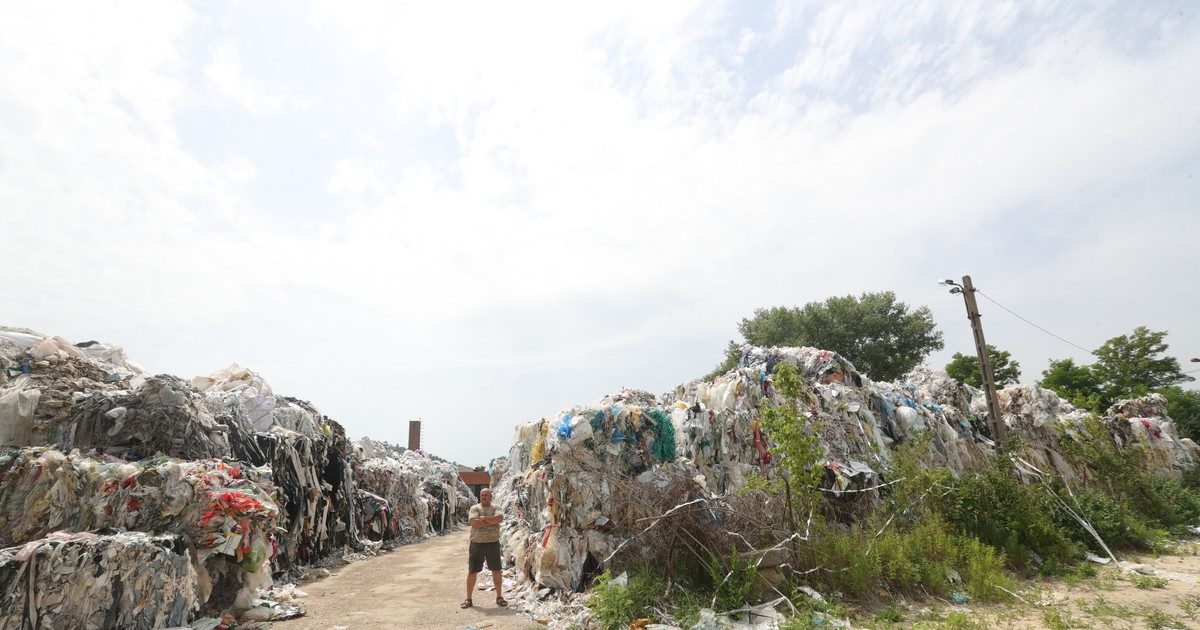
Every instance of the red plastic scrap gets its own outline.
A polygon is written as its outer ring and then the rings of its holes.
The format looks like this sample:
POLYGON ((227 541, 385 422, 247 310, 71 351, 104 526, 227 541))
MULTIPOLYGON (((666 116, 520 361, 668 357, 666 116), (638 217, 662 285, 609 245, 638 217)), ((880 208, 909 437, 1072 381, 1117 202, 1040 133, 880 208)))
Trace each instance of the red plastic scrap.
POLYGON ((761 429, 757 427, 754 430, 754 441, 757 452, 758 451, 760 464, 767 464, 771 462, 772 458, 766 439, 761 429))

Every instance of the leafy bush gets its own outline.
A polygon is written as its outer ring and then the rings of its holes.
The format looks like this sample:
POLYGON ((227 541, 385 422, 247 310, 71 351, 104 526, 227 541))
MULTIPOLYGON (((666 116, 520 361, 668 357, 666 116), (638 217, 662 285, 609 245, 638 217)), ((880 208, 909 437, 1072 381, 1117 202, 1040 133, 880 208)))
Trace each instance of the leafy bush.
MULTIPOLYGON (((1132 514, 1129 518, 1143 522, 1146 531, 1164 529, 1174 533, 1183 533, 1188 525, 1194 525, 1200 517, 1200 493, 1194 486, 1165 474, 1154 471, 1146 465, 1145 446, 1135 441, 1121 446, 1111 439, 1108 427, 1093 417, 1085 423, 1085 435, 1080 439, 1064 441, 1064 449, 1087 465, 1102 484, 1103 492, 1132 514)), ((1142 546, 1153 543, 1152 535, 1142 546)), ((1184 477, 1188 481, 1196 477, 1184 477)))
POLYGON ((1043 486, 1021 483, 998 459, 995 465, 980 472, 963 475, 953 482, 953 490, 935 500, 935 507, 958 531, 971 535, 1001 551, 1015 569, 1027 572, 1037 569, 1048 575, 1059 573, 1080 555, 1079 545, 1055 517, 1060 508, 1043 486))
MULTIPOLYGON (((1156 542, 1162 538, 1162 533, 1150 527, 1126 504, 1114 497, 1104 493, 1092 490, 1085 490, 1076 493, 1073 507, 1087 519, 1099 535, 1110 548, 1151 550, 1156 542)), ((1060 526, 1077 542, 1097 553, 1104 553, 1099 543, 1068 514, 1062 509, 1055 514, 1060 526)))

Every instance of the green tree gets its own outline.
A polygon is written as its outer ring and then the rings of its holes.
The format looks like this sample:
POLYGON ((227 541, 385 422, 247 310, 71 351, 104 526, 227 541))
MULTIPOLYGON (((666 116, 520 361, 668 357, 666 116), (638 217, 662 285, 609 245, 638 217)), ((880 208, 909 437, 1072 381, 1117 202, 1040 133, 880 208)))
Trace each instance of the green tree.
POLYGON ((1184 389, 1173 385, 1158 390, 1167 400, 1167 413, 1176 423, 1180 435, 1195 440, 1200 440, 1200 391, 1184 389))
POLYGON ((1043 378, 1039 385, 1053 390, 1077 406, 1101 413, 1117 400, 1144 395, 1154 391, 1164 391, 1168 388, 1194 379, 1182 372, 1176 357, 1163 356, 1170 346, 1164 342, 1168 331, 1152 331, 1140 325, 1130 334, 1112 338, 1094 352, 1097 361, 1090 365, 1076 365, 1072 359, 1053 361, 1043 373, 1043 378))
POLYGON ((1064 399, 1078 407, 1098 413, 1102 412, 1101 401, 1100 381, 1090 366, 1076 364, 1073 359, 1067 359, 1051 361, 1048 368, 1042 373, 1042 380, 1037 384, 1041 387, 1053 390, 1064 399))
MULTIPOLYGON (((982 386, 982 373, 978 358, 975 354, 965 355, 957 351, 953 356, 951 362, 947 364, 945 369, 948 375, 961 382, 978 388, 982 386)), ((995 381, 999 384, 1009 381, 1016 382, 1020 376, 1020 366, 1018 362, 1011 360, 1011 354, 1007 351, 1001 351, 991 344, 987 346, 989 360, 991 364, 995 381)))
POLYGON ((1098 357, 1092 368, 1100 382, 1100 388, 1107 405, 1121 398, 1145 394, 1151 391, 1188 381, 1195 380, 1182 372, 1176 357, 1162 356, 1169 347, 1164 340, 1168 331, 1151 331, 1144 326, 1139 326, 1129 335, 1123 335, 1110 339, 1094 353, 1098 357))
MULTIPOLYGON (((778 307, 756 310, 753 317, 744 319, 738 325, 738 330, 747 343, 760 346, 811 346, 837 352, 852 362, 857 369, 877 380, 895 380, 916 366, 930 353, 943 348, 942 333, 937 330, 928 307, 912 309, 904 302, 897 301, 893 291, 831 297, 822 302, 811 302, 802 307, 778 307)), ((726 360, 714 370, 714 375, 731 369, 736 365, 738 344, 731 341, 726 353, 726 360)))

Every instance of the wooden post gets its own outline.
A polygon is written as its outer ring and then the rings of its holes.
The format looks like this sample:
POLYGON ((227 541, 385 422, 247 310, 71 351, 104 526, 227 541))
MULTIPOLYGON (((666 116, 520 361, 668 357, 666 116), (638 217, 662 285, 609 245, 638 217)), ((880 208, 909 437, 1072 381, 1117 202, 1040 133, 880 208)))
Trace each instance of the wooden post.
POLYGON ((1000 445, 1004 442, 1007 436, 1006 428, 1001 417, 995 383, 981 323, 981 318, 974 295, 975 291, 970 276, 966 275, 962 277, 962 291, 973 333, 982 375, 982 382, 986 397, 994 440, 1000 445))

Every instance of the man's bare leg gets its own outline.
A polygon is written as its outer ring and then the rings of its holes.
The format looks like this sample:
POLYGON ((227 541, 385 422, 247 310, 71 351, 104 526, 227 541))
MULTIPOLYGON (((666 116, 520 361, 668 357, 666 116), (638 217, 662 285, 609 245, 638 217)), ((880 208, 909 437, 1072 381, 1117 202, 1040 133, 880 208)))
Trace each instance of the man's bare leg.
POLYGON ((472 596, 476 583, 478 572, 469 572, 467 577, 466 598, 469 601, 473 599, 472 596))
POLYGON ((503 601, 502 587, 503 581, 502 571, 498 570, 493 570, 492 573, 493 581, 496 593, 497 602, 503 601))

